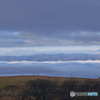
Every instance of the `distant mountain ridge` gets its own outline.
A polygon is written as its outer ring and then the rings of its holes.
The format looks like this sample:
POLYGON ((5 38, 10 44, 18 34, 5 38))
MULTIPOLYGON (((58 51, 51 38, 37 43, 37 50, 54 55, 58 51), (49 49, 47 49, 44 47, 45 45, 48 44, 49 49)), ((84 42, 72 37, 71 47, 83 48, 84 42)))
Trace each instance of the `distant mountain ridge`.
POLYGON ((0 56, 0 61, 71 61, 74 60, 72 61, 83 60, 100 60, 100 54, 37 54, 37 55, 23 56, 0 56))

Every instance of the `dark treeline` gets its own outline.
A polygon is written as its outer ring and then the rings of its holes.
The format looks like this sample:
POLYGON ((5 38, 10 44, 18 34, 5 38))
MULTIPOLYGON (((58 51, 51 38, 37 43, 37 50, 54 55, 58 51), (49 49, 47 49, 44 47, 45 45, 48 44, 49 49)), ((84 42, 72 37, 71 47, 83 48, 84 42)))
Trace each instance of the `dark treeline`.
POLYGON ((78 80, 74 78, 69 78, 71 79, 68 79, 62 82, 58 82, 57 80, 53 81, 45 79, 39 79, 28 81, 25 86, 21 87, 19 87, 12 85, 8 85, 4 87, 0 90, 0 100, 7 100, 2 98, 6 97, 11 98, 13 98, 9 100, 100 100, 100 80, 94 80, 88 79, 84 79, 84 81, 78 80), (71 91, 80 92, 98 92, 98 96, 79 96, 71 97, 70 94, 71 91))

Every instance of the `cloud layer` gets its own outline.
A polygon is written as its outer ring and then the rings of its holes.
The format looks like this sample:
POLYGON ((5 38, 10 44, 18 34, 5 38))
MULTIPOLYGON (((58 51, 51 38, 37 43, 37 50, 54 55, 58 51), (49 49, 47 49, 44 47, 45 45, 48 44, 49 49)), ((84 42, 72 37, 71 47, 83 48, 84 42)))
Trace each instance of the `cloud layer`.
POLYGON ((99 29, 100 23, 100 15, 99 11, 100 7, 100 2, 99 0, 93 1, 95 0, 86 0, 82 1, 78 0, 77 1, 73 0, 62 0, 64 1, 58 0, 41 0, 43 1, 37 0, 25 0, 23 1, 19 0, 15 1, 11 0, 7 1, 3 0, 0 0, 0 46, 22 46, 51 45, 83 45, 100 44, 100 27, 99 29))
POLYGON ((80 32, 64 33, 54 34, 54 37, 53 35, 51 36, 47 34, 46 35, 42 34, 37 35, 37 34, 30 32, 2 32, 4 31, 0 32, 0 46, 4 47, 6 46, 10 47, 9 46, 17 47, 15 46, 38 46, 36 45, 41 46, 45 45, 52 46, 58 46, 73 45, 99 45, 100 43, 100 33, 98 32, 80 32))

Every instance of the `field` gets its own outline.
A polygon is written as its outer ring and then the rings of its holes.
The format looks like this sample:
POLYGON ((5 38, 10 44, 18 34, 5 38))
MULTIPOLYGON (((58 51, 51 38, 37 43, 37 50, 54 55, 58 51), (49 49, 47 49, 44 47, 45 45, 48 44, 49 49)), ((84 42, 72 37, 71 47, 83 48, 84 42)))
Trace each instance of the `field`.
MULTIPOLYGON (((50 81, 51 83, 50 82, 51 86, 55 86, 51 89, 51 91, 54 91, 53 88, 57 89, 61 89, 56 91, 58 91, 58 94, 56 94, 56 97, 59 98, 59 99, 52 99, 53 100, 67 100, 68 97, 70 99, 68 100, 76 100, 76 99, 71 99, 69 96, 68 96, 70 91, 73 90, 77 91, 77 89, 79 89, 80 92, 83 89, 83 90, 85 89, 87 92, 90 88, 91 90, 89 91, 94 90, 96 90, 100 87, 95 87, 96 84, 99 84, 98 86, 100 86, 99 82, 100 82, 99 79, 91 79, 83 78, 67 77, 58 77, 42 76, 36 76, 32 75, 28 76, 6 76, 0 77, 0 95, 3 94, 3 98, 1 95, 0 100, 43 100, 38 98, 37 99, 31 98, 33 99, 26 98, 28 99, 20 99, 25 96, 25 93, 24 96, 22 95, 18 96, 20 95, 15 96, 16 94, 16 90, 18 93, 19 89, 21 93, 24 93, 24 92, 21 91, 24 89, 26 89, 26 84, 31 81, 35 81, 36 82, 35 87, 38 86, 38 90, 39 88, 42 93, 41 86, 44 86, 44 84, 49 84, 50 81), (76 88, 78 85, 79 84, 83 86, 85 86, 85 88, 79 88, 81 87, 77 88, 76 90, 76 88), (59 90, 61 92, 62 90, 63 94, 61 95, 62 99, 60 99, 61 98, 58 96, 62 93, 59 94, 59 90), (58 83, 55 85, 56 84, 54 83, 52 85, 52 82, 56 82, 58 83), (7 94, 8 92, 9 96, 5 96, 5 94, 7 94), (60 87, 55 88, 56 86, 56 85, 59 86, 60 87), (63 84, 64 81, 67 84, 63 84), (62 88, 60 88, 61 84, 62 86, 62 88), (20 88, 18 89, 18 91, 16 87, 20 88), (66 99, 63 98, 64 95, 66 99), (13 96, 12 93, 15 93, 13 96), (67 95, 65 94, 68 93, 67 95), (77 82, 78 80, 78 84, 77 82), (42 83, 43 81, 43 85, 42 83), (64 89, 63 87, 64 85, 64 89), (15 87, 12 87, 13 86, 15 87), (91 88, 92 87, 94 88, 91 88)), ((92 100, 96 99, 99 100, 99 96, 98 98, 93 98, 93 99, 91 98, 91 100, 92 100)), ((81 99, 82 100, 90 100, 89 98, 85 98, 87 99, 81 99)), ((42 99, 45 100, 51 100, 51 99, 42 99)), ((47 89, 49 87, 48 85, 47 89)), ((46 91, 48 90, 46 89, 45 89, 46 91)), ((50 94, 46 95, 49 96, 49 95, 50 94)), ((81 98, 79 98, 77 100, 78 100, 81 98)), ((28 91, 30 91, 29 89, 28 91)))
MULTIPOLYGON (((11 85, 24 86, 28 81, 38 79, 48 79, 60 82, 62 82, 67 79, 70 79, 70 77, 57 77, 43 76, 36 76, 32 75, 30 76, 6 76, 0 77, 0 88, 1 88, 7 85, 11 85)), ((75 78, 75 79, 84 81, 86 78, 75 78)), ((98 80, 96 79, 90 79, 93 80, 98 80)), ((72 77, 71 76, 71 78, 72 78, 72 77)))

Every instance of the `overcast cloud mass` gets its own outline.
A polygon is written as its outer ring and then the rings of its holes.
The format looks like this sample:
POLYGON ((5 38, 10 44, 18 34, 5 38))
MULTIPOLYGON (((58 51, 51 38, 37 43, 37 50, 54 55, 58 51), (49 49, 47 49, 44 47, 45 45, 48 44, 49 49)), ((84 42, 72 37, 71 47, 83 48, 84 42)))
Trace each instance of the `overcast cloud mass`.
POLYGON ((77 45, 99 45, 100 43, 100 0, 95 0, 97 1, 91 0, 0 0, 0 46, 3 47, 9 47, 36 46, 42 46, 46 45, 51 46, 58 46, 77 45))

